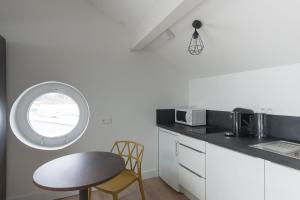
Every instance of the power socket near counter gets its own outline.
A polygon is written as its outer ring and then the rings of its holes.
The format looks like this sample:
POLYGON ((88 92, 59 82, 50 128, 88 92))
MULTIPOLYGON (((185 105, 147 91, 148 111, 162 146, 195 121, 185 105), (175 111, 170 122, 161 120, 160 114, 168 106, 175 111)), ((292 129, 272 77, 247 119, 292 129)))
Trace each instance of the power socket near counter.
POLYGON ((261 113, 269 114, 273 114, 273 109, 270 107, 261 107, 260 112, 261 113))

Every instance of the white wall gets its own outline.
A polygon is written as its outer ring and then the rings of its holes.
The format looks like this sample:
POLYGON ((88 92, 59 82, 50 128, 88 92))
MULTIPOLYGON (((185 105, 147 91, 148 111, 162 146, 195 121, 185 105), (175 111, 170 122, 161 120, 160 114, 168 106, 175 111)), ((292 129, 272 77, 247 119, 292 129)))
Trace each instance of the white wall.
POLYGON ((191 105, 203 107, 210 109, 222 110, 227 111, 232 111, 233 108, 239 106, 253 109, 256 111, 260 111, 262 107, 267 108, 272 108, 272 114, 296 116, 300 116, 300 93, 299 89, 300 83, 300 63, 298 64, 257 70, 218 76, 196 79, 190 80, 189 85, 189 104, 191 105))
POLYGON ((91 109, 91 120, 86 133, 80 140, 70 147, 59 151, 43 151, 32 149, 24 145, 9 131, 8 140, 8 155, 7 192, 9 200, 42 200, 53 199, 58 197, 55 193, 42 190, 34 186, 32 182, 32 174, 39 165, 52 159, 63 155, 75 152, 98 150, 109 150, 113 142, 118 139, 129 139, 139 141, 145 145, 145 150, 143 170, 148 177, 156 174, 157 166, 157 130, 155 126, 155 108, 188 104, 188 81, 158 58, 149 52, 137 53, 130 52, 130 41, 126 32, 115 23, 109 20, 87 1, 83 0, 1 0, 0 9, 0 32, 7 40, 8 99, 9 107, 21 92, 28 87, 40 82, 52 80, 65 82, 76 87, 84 94, 88 101, 91 109), (112 125, 101 125, 100 120, 104 117, 112 117, 113 121, 112 125))

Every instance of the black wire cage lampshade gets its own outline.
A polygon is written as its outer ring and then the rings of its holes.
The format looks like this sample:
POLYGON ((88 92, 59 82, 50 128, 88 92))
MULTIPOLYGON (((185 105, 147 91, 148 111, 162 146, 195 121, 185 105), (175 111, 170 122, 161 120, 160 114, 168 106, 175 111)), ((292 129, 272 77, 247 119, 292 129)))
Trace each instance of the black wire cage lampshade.
POLYGON ((198 20, 195 20, 192 24, 192 25, 195 30, 190 41, 188 48, 188 52, 192 55, 197 55, 201 54, 204 48, 204 45, 202 40, 197 30, 201 28, 202 26, 202 22, 198 20))

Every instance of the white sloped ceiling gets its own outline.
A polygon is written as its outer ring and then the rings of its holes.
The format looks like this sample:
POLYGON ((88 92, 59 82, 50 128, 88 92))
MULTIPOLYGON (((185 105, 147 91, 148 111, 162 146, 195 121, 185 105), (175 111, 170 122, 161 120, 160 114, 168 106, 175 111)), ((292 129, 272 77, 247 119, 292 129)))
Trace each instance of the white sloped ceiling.
POLYGON ((225 0, 205 0, 201 5, 187 16, 174 25, 171 29, 175 35, 175 39, 169 40, 159 38, 150 45, 150 48, 157 54, 162 57, 174 66, 190 73, 192 77, 201 77, 256 69, 296 63, 300 62, 300 55, 299 51, 300 41, 300 1, 296 0, 225 0), (200 19, 204 24, 203 28, 199 31, 205 44, 205 48, 202 55, 197 56, 188 55, 187 46, 193 30, 191 24, 194 19, 200 19))
POLYGON ((124 26, 128 32, 133 33, 143 20, 143 19, 149 12, 154 5, 158 2, 160 1, 156 0, 85 0, 87 1, 93 5, 102 12, 117 22, 118 22, 124 26))
MULTIPOLYGON (((143 50, 152 51, 169 64, 176 68, 188 73, 193 77, 201 77, 256 69, 296 63, 300 62, 299 46, 300 42, 300 0, 202 0, 199 5, 173 25, 165 29, 169 28, 175 34, 175 38, 169 40, 164 33, 143 50), (198 56, 189 55, 187 48, 193 29, 191 25, 194 19, 200 19, 204 25, 199 32, 205 45, 205 48, 202 54, 198 56)), ((80 0, 85 3, 89 3, 101 12, 115 21, 125 28, 129 33, 134 41, 136 32, 142 25, 147 28, 147 24, 142 23, 150 16, 156 16, 155 8, 163 2, 158 0, 80 0)), ((176 3, 189 0, 164 0, 164 5, 174 6, 176 3)), ((49 12, 44 15, 55 15, 55 10, 49 10, 49 12)), ((41 0, 45 6, 52 0, 41 0)))

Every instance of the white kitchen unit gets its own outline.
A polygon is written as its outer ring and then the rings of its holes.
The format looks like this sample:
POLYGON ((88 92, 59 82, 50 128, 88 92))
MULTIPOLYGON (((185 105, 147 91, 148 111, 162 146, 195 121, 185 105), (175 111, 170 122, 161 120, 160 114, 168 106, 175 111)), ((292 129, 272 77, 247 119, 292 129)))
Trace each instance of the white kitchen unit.
POLYGON ((179 165, 179 184, 187 191, 200 200, 205 200, 205 178, 206 174, 205 169, 205 142, 200 140, 189 137, 182 135, 178 135, 179 147, 178 159, 179 165))
MULTIPOLYGON (((262 159, 250 156, 208 143, 206 143, 206 200, 264 200, 264 160, 262 159)), ((288 199, 289 198, 283 198, 279 200, 288 199)), ((271 198, 268 200, 276 200, 271 198)))
POLYGON ((288 167, 273 163, 269 161, 265 161, 265 190, 266 196, 265 200, 299 200, 300 198, 300 194, 299 190, 300 184, 300 171, 295 169, 290 168, 288 167))
POLYGON ((178 168, 178 161, 177 157, 178 151, 178 144, 177 140, 178 134, 174 132, 165 129, 159 128, 159 177, 162 179, 170 186, 174 189, 179 192, 178 173, 179 175, 178 168))

